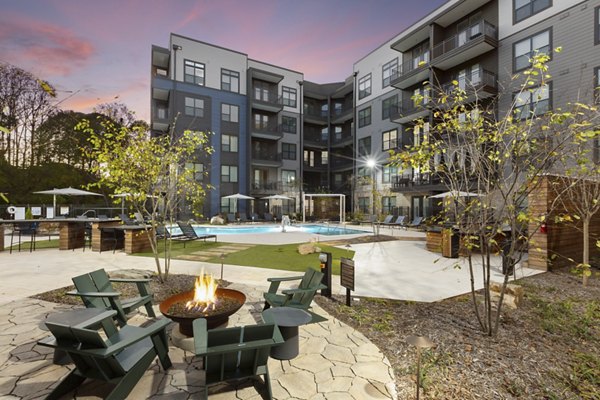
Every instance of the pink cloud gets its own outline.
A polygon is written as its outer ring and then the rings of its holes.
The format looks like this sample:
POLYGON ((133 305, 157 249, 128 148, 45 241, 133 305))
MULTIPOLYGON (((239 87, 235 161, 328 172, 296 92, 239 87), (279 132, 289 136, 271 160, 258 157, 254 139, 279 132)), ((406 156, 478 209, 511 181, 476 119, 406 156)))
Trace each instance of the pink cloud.
POLYGON ((21 67, 32 67, 46 75, 55 76, 67 76, 77 68, 84 66, 95 53, 95 49, 91 42, 76 36, 73 32, 60 26, 39 21, 13 14, 0 16, 0 52, 6 57, 6 61, 21 67))

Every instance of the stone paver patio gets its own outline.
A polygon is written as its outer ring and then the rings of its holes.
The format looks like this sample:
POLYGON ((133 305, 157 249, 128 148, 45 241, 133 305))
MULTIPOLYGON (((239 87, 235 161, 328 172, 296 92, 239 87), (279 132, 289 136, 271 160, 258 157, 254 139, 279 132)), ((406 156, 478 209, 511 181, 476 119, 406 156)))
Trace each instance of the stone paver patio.
MULTIPOLYGON (((303 326, 300 330, 300 355, 291 361, 268 360, 273 394, 275 399, 384 399, 395 398, 393 371, 388 361, 378 348, 360 333, 330 316, 316 304, 313 311, 330 319, 325 322, 303 326)), ((68 306, 28 298, 3 304, 0 308, 0 399, 34 399, 43 398, 68 373, 70 366, 53 365, 52 360, 52 350, 35 344, 49 333, 40 328, 49 313, 69 310, 68 306)), ((147 371, 128 398, 134 399, 190 399, 199 398, 202 393, 201 384, 204 378, 201 369, 201 362, 192 353, 171 344, 169 354, 174 366, 165 372, 160 369, 157 362, 147 371)), ((256 380, 240 380, 233 385, 223 384, 210 387, 210 399, 260 399, 264 389, 263 383, 256 380)), ((247 296, 247 303, 230 319, 229 326, 257 323, 260 317, 262 288, 233 283, 232 288, 243 291, 247 296)), ((107 391, 105 386, 87 381, 77 389, 76 398, 94 399, 102 397, 107 391)), ((134 324, 145 319, 139 315, 134 318, 134 324)))

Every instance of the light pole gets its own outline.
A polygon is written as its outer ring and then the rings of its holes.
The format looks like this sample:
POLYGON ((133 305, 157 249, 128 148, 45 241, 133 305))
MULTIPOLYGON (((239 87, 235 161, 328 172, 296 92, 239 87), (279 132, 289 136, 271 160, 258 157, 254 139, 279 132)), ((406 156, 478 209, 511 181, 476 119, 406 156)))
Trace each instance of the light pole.
POLYGON ((406 340, 409 344, 417 348, 417 359, 416 382, 416 399, 419 400, 420 386, 420 375, 421 353, 421 349, 425 348, 425 349, 429 348, 434 347, 434 344, 429 338, 421 336, 417 336, 411 335, 406 340))
POLYGON ((223 268, 224 260, 226 256, 225 253, 223 253, 220 255, 221 265, 221 273, 220 278, 222 282, 223 279, 223 268))

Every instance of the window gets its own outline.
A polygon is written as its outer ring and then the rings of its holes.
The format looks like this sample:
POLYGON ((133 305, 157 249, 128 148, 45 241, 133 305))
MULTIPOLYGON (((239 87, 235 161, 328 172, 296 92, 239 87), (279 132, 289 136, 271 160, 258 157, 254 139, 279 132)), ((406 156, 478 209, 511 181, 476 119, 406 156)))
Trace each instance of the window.
POLYGON ((202 118, 204 117, 204 99, 198 99, 187 97, 185 97, 185 115, 197 117, 202 118))
POLYGON ((238 123, 239 121, 239 107, 235 105, 226 104, 222 104, 221 107, 221 120, 224 121, 238 123))
POLYGON ((359 212, 367 214, 368 212, 369 214, 369 197, 359 197, 358 200, 358 206, 359 212))
POLYGON ((358 116, 359 123, 358 124, 359 128, 366 126, 371 124, 371 107, 367 107, 359 111, 358 116))
POLYGON ((193 176, 195 181, 202 181, 204 176, 204 164, 200 163, 186 163, 185 165, 185 169, 188 170, 192 171, 193 176))
POLYGON ((254 84, 254 99, 260 101, 269 102, 270 100, 270 87, 271 87, 268 83, 260 81, 255 81, 254 84))
POLYGON ((407 68, 407 70, 402 72, 405 73, 417 68, 422 67, 428 64, 430 59, 429 42, 427 41, 422 43, 416 47, 412 51, 412 65, 404 65, 404 68, 407 68))
POLYGON ((552 0, 513 0, 514 8, 514 23, 517 23, 548 8, 552 6, 552 0))
POLYGON ((393 176, 397 175, 397 171, 398 173, 397 167, 393 166, 384 166, 383 169, 382 183, 390 183, 393 176))
POLYGON ((236 209, 236 204, 237 200, 235 199, 225 198, 221 198, 221 205, 220 209, 221 213, 225 213, 226 214, 234 212, 236 209))
POLYGON ((329 163, 328 156, 328 151, 322 151, 321 154, 321 164, 323 165, 327 165, 329 163))
POLYGON ((382 213, 385 214, 393 214, 393 212, 396 207, 396 197, 389 197, 385 196, 383 197, 382 198, 382 213))
POLYGON ((328 127, 325 127, 321 129, 321 141, 326 142, 328 141, 329 135, 329 131, 328 127))
POLYGON ((524 119, 529 118, 533 115, 535 116, 540 115, 548 111, 551 107, 550 88, 547 84, 518 94, 515 99, 515 117, 518 119, 524 119))
POLYGON ((239 93, 239 72, 229 70, 225 69, 221 69, 221 90, 239 93))
POLYGON ((288 160, 296 160, 296 144, 288 143, 282 143, 282 158, 288 160))
POLYGON ((383 132, 382 137, 382 147, 383 151, 386 151, 397 148, 397 129, 393 129, 388 131, 383 132))
POLYGON ((600 44, 600 6, 595 8, 595 13, 594 11, 595 19, 594 27, 595 31, 595 43, 596 45, 600 44))
POLYGON ((340 141, 342 138, 343 130, 341 126, 335 126, 334 129, 334 138, 336 141, 340 141))
POLYGON ((392 76, 396 74, 398 69, 398 60, 396 57, 395 59, 383 65, 382 70, 382 87, 384 88, 390 85, 392 77, 392 76))
POLYGON ((315 163, 314 164, 315 156, 315 152, 310 150, 304 150, 304 164, 311 167, 314 167, 315 163))
POLYGON ((267 115, 258 114, 254 114, 254 128, 257 129, 264 129, 268 128, 269 124, 269 116, 267 115))
POLYGON ((371 176, 371 169, 366 167, 359 167, 357 170, 357 176, 360 178, 367 178, 371 176))
POLYGON ((285 87, 282 87, 282 91, 283 105, 286 106, 292 107, 296 107, 297 100, 296 89, 287 87, 283 86, 285 87))
POLYGON ((297 132, 297 119, 294 117, 286 116, 282 116, 282 128, 283 132, 288 133, 296 134, 297 132))
POLYGON ((361 156, 370 156, 371 154, 371 137, 364 137, 366 138, 359 139, 358 142, 358 155, 361 156))
POLYGON ((228 182, 238 182, 238 166, 222 165, 221 168, 221 182, 227 183, 228 182))
POLYGON ((371 74, 369 74, 359 79, 358 83, 359 95, 359 99, 365 98, 371 94, 371 74))
POLYGON ((290 186, 294 184, 296 180, 296 171, 294 170, 282 170, 281 172, 282 182, 286 185, 290 186))
POLYGON ((513 52, 514 56, 513 63, 513 70, 516 71, 522 70, 530 66, 530 59, 537 54, 550 54, 551 44, 551 32, 549 29, 515 43, 513 46, 513 52))
POLYGON ((427 88, 426 88, 421 87, 414 89, 412 98, 413 106, 416 108, 420 106, 423 106, 429 103, 431 99, 431 89, 427 87, 427 88))
POLYGON ((398 102, 398 95, 394 95, 382 101, 382 119, 386 119, 390 118, 390 115, 393 110, 396 110, 398 102))
POLYGON ((205 81, 205 65, 202 63, 196 62, 189 60, 184 60, 184 81, 190 83, 196 84, 204 87, 205 81))
POLYGON ((238 137, 236 136, 223 134, 221 137, 221 150, 224 152, 238 152, 238 137))

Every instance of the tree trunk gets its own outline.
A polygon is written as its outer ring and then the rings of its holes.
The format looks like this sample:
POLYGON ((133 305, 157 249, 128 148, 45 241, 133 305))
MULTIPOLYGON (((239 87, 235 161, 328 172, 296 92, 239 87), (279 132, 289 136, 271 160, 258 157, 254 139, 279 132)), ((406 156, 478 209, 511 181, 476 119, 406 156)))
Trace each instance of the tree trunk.
POLYGON ((582 268, 583 276, 582 280, 583 286, 587 286, 588 282, 588 277, 590 270, 590 266, 589 261, 590 263, 589 244, 589 227, 591 216, 587 215, 583 218, 583 253, 582 268))

